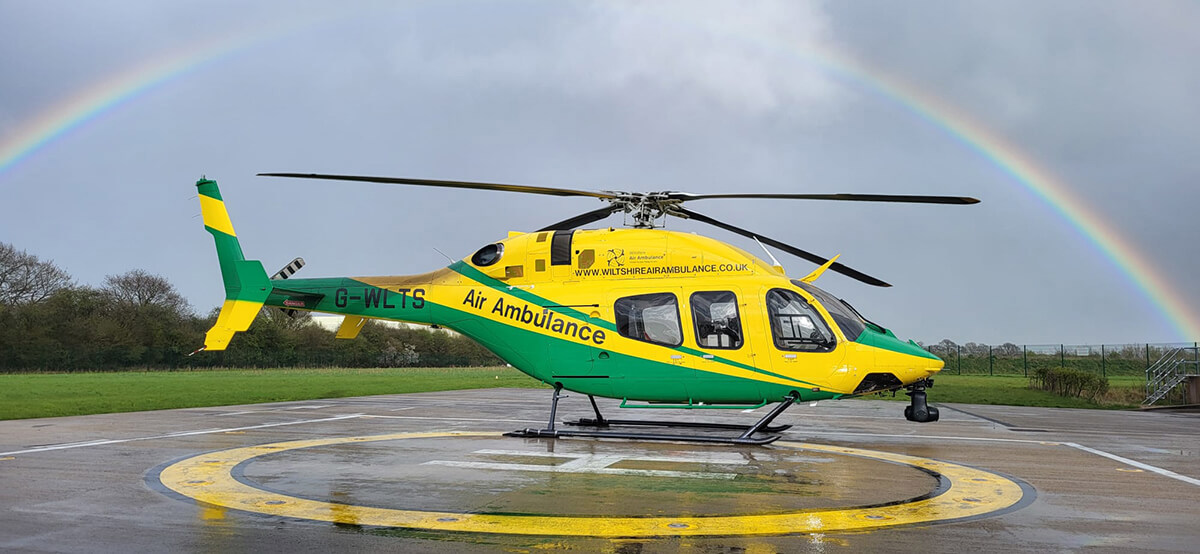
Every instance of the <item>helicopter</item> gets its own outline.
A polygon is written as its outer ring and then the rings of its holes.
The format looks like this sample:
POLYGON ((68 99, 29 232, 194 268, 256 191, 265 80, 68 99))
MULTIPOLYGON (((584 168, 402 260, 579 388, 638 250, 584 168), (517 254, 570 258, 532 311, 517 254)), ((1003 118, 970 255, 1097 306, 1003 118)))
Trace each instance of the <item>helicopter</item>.
POLYGON ((683 204, 716 199, 767 199, 918 203, 962 205, 980 202, 972 197, 862 194, 722 193, 592 191, 527 185, 329 174, 259 173, 263 176, 455 188, 599 199, 604 206, 530 232, 510 232, 506 238, 482 246, 471 256, 429 273, 401 276, 291 278, 304 263, 300 257, 269 278, 260 260, 246 260, 216 182, 203 177, 196 183, 205 229, 214 237, 226 298, 201 350, 224 350, 236 333, 247 330, 262 308, 344 314, 336 338, 354 339, 368 319, 389 320, 447 328, 475 340, 513 367, 553 388, 547 426, 506 433, 518 437, 584 437, 736 444, 769 444, 791 425, 771 425, 792 404, 905 389, 910 401, 903 414, 910 422, 938 421, 938 408, 928 405, 926 390, 944 363, 940 358, 861 315, 853 306, 813 284, 824 272, 833 271, 872 286, 889 287, 884 281, 819 255, 696 212, 683 204), (604 418, 596 404, 596 396, 621 400, 621 408, 754 409, 776 404, 753 425, 604 418), (754 240, 764 248, 772 264, 725 242, 701 235, 667 230, 661 222, 670 216, 702 222, 754 240), (556 425, 556 410, 565 390, 587 395, 596 416, 556 425), (819 265, 805 277, 791 278, 765 246, 770 246, 819 265), (624 427, 729 429, 730 434, 627 431, 624 427), (626 228, 581 229, 617 213, 624 213, 626 228))

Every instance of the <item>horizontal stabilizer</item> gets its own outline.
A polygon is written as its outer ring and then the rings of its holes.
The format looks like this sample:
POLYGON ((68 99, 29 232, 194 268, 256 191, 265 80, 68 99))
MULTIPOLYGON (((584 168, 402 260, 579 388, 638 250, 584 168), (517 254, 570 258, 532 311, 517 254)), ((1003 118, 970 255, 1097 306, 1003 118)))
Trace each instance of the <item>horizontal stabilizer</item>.
POLYGON ((355 339, 366 323, 366 318, 357 316, 347 315, 340 326, 335 337, 337 339, 355 339))

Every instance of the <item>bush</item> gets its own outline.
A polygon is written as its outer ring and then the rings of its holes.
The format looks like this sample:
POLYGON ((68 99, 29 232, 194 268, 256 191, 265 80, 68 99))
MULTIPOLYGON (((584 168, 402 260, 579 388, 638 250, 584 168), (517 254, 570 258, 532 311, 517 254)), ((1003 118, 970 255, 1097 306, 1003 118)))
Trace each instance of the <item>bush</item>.
POLYGON ((1061 396, 1082 398, 1092 401, 1108 392, 1109 383, 1107 378, 1097 374, 1081 370, 1065 368, 1037 368, 1030 380, 1030 387, 1051 392, 1061 396))

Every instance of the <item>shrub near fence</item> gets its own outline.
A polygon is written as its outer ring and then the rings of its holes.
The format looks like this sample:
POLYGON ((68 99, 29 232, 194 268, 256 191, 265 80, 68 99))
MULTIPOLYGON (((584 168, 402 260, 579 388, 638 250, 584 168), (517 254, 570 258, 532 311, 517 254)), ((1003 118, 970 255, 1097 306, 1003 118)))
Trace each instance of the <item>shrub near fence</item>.
POLYGON ((1139 343, 1104 345, 1016 345, 1009 343, 1001 345, 985 345, 969 343, 965 345, 928 345, 925 349, 945 360, 945 372, 963 375, 1014 375, 1033 376, 1037 371, 1054 368, 1079 370, 1104 376, 1123 376, 1144 377, 1147 368, 1173 348, 1194 346, 1196 343, 1161 343, 1153 344, 1139 343))
POLYGON ((1074 368, 1042 368, 1035 371, 1030 380, 1032 386, 1062 396, 1084 398, 1093 402, 1097 397, 1102 396, 1109 390, 1109 384, 1107 378, 1096 373, 1074 368))

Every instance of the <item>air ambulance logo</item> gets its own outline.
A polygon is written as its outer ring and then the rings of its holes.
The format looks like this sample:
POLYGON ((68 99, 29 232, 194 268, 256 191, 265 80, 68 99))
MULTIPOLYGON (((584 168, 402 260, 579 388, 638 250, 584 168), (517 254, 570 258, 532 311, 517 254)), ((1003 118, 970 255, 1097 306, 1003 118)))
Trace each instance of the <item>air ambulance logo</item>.
POLYGON ((610 249, 606 252, 607 262, 609 267, 620 267, 624 266, 624 259, 625 251, 622 249, 610 249))

